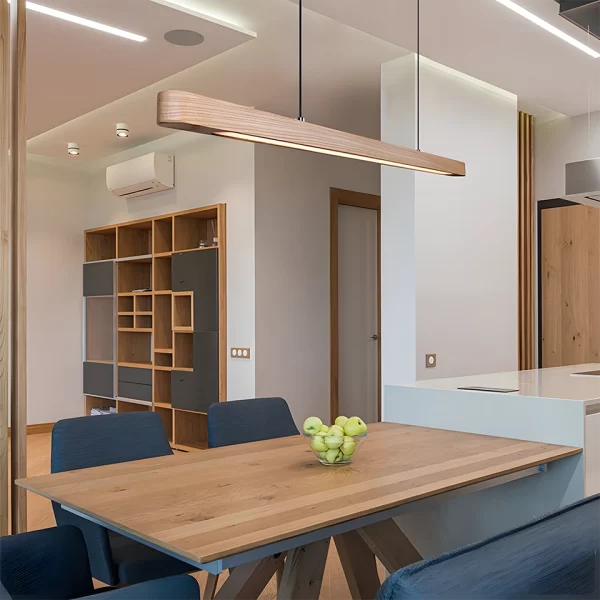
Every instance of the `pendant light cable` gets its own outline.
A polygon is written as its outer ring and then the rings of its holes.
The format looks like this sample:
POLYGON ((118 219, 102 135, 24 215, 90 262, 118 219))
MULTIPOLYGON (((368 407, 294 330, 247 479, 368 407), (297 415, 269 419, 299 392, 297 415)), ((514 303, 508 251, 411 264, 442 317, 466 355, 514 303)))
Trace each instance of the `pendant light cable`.
POLYGON ((303 38, 303 17, 302 0, 299 0, 299 21, 298 44, 298 120, 304 122, 302 102, 302 78, 303 66, 302 62, 303 54, 303 48, 302 44, 303 38))
POLYGON ((417 0, 417 63, 416 68, 417 72, 416 103, 416 147, 417 151, 420 151, 420 0, 417 0))

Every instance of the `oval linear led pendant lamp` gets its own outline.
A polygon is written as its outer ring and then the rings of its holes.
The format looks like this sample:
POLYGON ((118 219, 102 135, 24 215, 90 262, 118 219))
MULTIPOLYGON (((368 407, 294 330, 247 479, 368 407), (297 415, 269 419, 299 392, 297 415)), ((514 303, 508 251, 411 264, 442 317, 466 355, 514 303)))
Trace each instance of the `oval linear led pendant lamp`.
POLYGON ((299 118, 295 119, 187 92, 174 90, 159 92, 157 122, 161 126, 253 142, 308 151, 321 154, 336 156, 440 175, 465 176, 465 164, 459 161, 423 152, 418 149, 404 147, 305 122, 302 115, 302 0, 299 5, 299 118))

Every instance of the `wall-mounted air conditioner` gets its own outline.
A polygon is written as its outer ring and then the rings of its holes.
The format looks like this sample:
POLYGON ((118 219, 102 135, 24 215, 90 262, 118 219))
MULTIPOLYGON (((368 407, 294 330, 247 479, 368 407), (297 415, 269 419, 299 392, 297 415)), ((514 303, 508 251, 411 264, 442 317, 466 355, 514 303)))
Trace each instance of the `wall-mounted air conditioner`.
POLYGON ((175 156, 157 153, 151 153, 134 159, 108 167, 106 171, 106 180, 109 191, 117 197, 132 198, 174 188, 174 166, 175 156))

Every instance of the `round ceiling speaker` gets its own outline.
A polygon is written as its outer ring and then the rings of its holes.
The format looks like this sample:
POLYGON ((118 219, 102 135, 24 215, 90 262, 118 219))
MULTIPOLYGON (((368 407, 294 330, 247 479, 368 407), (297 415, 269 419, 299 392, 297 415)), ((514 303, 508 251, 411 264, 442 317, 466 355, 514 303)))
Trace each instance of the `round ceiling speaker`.
POLYGON ((204 35, 194 31, 181 29, 182 30, 172 30, 165 33, 164 38, 166 41, 174 45, 183 46, 195 46, 204 42, 204 35))

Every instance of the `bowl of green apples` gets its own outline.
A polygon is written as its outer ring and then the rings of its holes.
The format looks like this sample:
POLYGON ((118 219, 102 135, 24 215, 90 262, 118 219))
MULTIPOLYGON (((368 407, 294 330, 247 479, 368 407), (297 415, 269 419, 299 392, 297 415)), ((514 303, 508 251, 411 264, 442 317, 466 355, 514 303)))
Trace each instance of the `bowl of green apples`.
POLYGON ((311 449, 321 464, 326 465, 347 465, 351 463, 357 452, 360 445, 367 437, 367 425, 358 417, 352 417, 338 416, 332 426, 327 426, 317 417, 310 417, 303 423, 303 432, 309 443, 311 449))

